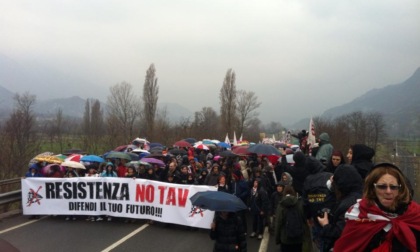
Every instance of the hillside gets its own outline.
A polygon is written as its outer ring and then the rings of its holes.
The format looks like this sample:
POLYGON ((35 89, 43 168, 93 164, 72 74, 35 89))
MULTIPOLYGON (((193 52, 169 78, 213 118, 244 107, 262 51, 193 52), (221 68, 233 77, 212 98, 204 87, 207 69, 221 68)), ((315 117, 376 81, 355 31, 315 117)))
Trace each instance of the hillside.
POLYGON ((392 134, 397 134, 401 136, 406 135, 411 132, 419 136, 420 108, 420 68, 418 68, 410 78, 399 84, 390 85, 380 89, 374 89, 346 104, 329 109, 322 114, 322 117, 328 117, 333 118, 356 111, 369 112, 379 112, 383 114, 389 128, 388 132, 392 134))

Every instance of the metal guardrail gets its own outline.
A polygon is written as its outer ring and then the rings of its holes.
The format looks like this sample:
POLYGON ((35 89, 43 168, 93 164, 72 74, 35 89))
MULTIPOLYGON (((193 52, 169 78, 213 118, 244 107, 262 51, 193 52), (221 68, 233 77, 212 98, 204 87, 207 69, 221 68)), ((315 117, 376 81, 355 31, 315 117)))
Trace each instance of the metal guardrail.
POLYGON ((14 190, 12 190, 17 188, 18 186, 20 189, 20 184, 21 178, 16 178, 12 179, 9 179, 0 181, 0 209, 2 212, 7 211, 8 207, 8 204, 12 203, 19 202, 22 200, 21 193, 21 189, 14 190))

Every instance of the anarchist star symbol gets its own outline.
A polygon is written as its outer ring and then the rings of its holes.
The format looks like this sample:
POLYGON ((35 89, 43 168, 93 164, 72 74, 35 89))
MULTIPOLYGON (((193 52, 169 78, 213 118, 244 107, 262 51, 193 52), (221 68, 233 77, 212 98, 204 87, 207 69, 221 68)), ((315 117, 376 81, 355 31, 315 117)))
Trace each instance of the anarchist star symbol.
POLYGON ((189 217, 193 217, 196 214, 200 214, 202 218, 204 216, 203 212, 205 211, 199 207, 195 206, 193 206, 190 212, 190 213, 189 217))
POLYGON ((40 205, 40 201, 43 197, 39 194, 38 193, 42 186, 38 186, 40 187, 35 192, 32 188, 28 193, 28 197, 27 206, 31 206, 33 202, 34 203, 38 203, 38 205, 40 205))

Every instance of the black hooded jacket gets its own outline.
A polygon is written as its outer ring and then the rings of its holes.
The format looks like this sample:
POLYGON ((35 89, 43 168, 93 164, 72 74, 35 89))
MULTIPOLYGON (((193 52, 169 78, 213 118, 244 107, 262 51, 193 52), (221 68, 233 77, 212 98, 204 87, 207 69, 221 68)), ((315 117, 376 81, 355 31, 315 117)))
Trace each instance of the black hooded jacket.
POLYGON ((364 179, 370 171, 373 165, 372 160, 373 156, 375 155, 375 151, 371 148, 363 144, 356 144, 351 147, 353 153, 352 157, 352 161, 351 163, 356 169, 359 173, 361 175, 362 179, 364 179))
POLYGON ((327 200, 332 198, 328 195, 332 192, 327 188, 326 183, 330 178, 333 174, 328 172, 324 172, 324 167, 322 163, 314 157, 307 157, 305 165, 306 170, 310 173, 306 178, 303 187, 303 192, 302 196, 304 201, 307 218, 313 217, 315 220, 317 216, 317 212, 323 208, 331 208, 334 203, 327 200))
POLYGON ((363 182, 361 177, 357 170, 351 165, 344 164, 338 166, 334 174, 333 182, 333 186, 338 195, 337 201, 331 210, 331 214, 329 216, 329 224, 324 226, 321 232, 321 236, 324 242, 324 251, 328 251, 333 247, 336 240, 340 237, 345 225, 345 213, 350 207, 356 203, 357 199, 362 198, 362 192, 363 182))

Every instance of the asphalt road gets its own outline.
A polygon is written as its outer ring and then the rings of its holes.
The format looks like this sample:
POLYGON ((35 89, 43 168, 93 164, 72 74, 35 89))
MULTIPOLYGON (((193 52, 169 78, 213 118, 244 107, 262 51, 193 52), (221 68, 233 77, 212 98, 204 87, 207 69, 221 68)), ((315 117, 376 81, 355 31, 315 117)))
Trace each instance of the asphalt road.
MULTIPOLYGON (((0 219, 0 239, 11 244, 23 252, 32 252, 59 251, 63 252, 104 251, 111 251, 115 252, 122 251, 147 251, 152 252, 156 251, 163 252, 207 251, 211 252, 213 247, 213 242, 209 237, 207 229, 192 229, 184 226, 174 225, 165 225, 162 223, 155 223, 151 226, 144 220, 138 220, 134 223, 126 223, 121 219, 114 219, 110 222, 105 221, 99 222, 93 222, 87 221, 80 215, 76 221, 65 221, 63 216, 45 216, 36 220, 29 220, 27 216, 15 215, 16 216, 0 219)), ((278 247, 274 243, 274 237, 266 233, 262 241, 247 237, 248 251, 252 252, 279 251, 278 247)))

